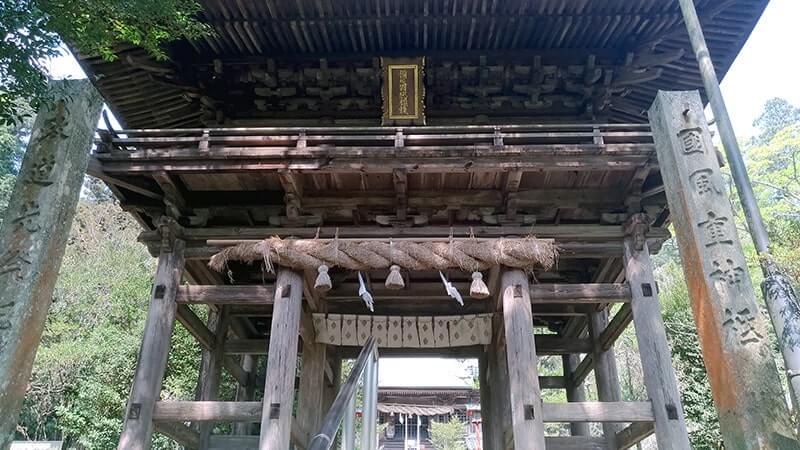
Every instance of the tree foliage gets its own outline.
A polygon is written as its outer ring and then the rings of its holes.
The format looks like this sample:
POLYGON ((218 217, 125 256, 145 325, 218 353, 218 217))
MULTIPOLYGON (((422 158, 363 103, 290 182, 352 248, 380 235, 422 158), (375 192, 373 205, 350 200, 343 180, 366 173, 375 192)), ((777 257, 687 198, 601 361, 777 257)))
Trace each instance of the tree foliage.
MULTIPOLYGON (((155 264, 153 259, 136 240, 138 225, 114 203, 99 203, 80 202, 76 215, 41 344, 38 351, 28 392, 18 426, 18 437, 22 439, 63 439, 69 448, 92 450, 115 448, 121 431, 124 407, 128 396, 143 332, 155 264)), ((199 346, 183 327, 177 326, 174 331, 162 398, 193 400, 199 364, 199 346)), ((154 449, 179 448, 162 436, 154 438, 154 449)))
POLYGON ((46 85, 47 77, 45 61, 63 52, 62 42, 66 42, 82 53, 99 56, 110 61, 116 59, 116 49, 121 44, 130 44, 141 47, 157 59, 168 59, 163 45, 179 39, 195 39, 210 32, 210 28, 196 18, 202 7, 194 0, 0 0, 0 93, 0 123, 17 123, 22 115, 16 106, 21 100, 36 110, 47 97, 46 85))
POLYGON ((467 450, 465 439, 466 433, 464 425, 457 417, 451 417, 450 422, 443 422, 431 421, 430 426, 430 439, 432 444, 436 450, 467 450))

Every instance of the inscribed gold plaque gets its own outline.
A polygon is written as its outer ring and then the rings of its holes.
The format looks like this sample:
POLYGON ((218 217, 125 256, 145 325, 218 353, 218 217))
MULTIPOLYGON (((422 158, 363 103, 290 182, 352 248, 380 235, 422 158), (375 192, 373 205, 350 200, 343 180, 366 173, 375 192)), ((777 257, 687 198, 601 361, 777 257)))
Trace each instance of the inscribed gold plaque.
POLYGON ((424 86, 423 82, 424 58, 382 58, 383 78, 383 125, 425 125, 424 104, 424 86))

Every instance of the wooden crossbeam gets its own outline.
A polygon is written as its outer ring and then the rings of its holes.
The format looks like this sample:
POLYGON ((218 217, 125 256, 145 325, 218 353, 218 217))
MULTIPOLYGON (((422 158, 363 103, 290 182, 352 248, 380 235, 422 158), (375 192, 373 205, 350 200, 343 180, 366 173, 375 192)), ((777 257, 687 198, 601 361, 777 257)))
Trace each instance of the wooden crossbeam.
MULTIPOLYGON (((557 354, 586 353, 591 351, 592 347, 591 341, 587 339, 563 338, 556 335, 535 335, 537 351, 540 355, 557 354)), ((268 341, 263 339, 229 339, 225 345, 225 353, 231 355, 251 354, 256 355, 260 355, 267 354, 268 345, 268 341)), ((425 348, 381 348, 381 354, 400 353, 405 353, 412 354, 416 351, 425 351, 425 348)), ((433 350, 446 351, 447 349, 440 348, 434 349, 430 348, 426 350, 433 350)))
POLYGON ((275 290, 273 285, 185 285, 179 287, 176 300, 179 304, 209 304, 232 305, 271 305, 274 301, 275 290))
MULTIPOLYGON (((258 401, 237 402, 223 401, 161 401, 156 403, 153 420, 164 422, 189 421, 206 422, 257 422, 261 420, 262 402, 258 401)), ((581 422, 653 422, 653 415, 651 402, 576 402, 574 403, 543 403, 543 422, 554 423, 581 422)))
POLYGON ((655 430, 653 422, 638 422, 637 423, 633 423, 616 434, 616 448, 619 450, 624 450, 632 447, 639 443, 654 433, 655 430))

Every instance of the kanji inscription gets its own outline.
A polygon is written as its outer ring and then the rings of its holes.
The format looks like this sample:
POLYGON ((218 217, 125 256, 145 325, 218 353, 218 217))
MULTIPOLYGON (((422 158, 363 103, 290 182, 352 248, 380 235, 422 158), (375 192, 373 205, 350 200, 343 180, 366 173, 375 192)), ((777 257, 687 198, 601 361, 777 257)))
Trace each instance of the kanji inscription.
POLYGON ((704 169, 700 169, 694 172, 690 175, 690 179, 695 192, 700 195, 706 195, 723 194, 723 191, 715 183, 713 177, 713 170, 706 168, 704 169))
POLYGON ((20 281, 24 279, 28 268, 32 262, 28 250, 10 249, 0 257, 0 275, 11 275, 15 280, 20 281))
POLYGON ((681 142, 684 154, 687 155, 698 153, 702 154, 705 153, 705 146, 704 146, 700 128, 683 129, 679 132, 678 136, 681 142))
POLYGON ((780 382, 774 382, 779 377, 766 332, 767 324, 759 306, 735 224, 734 215, 704 112, 704 105, 698 92, 666 92, 660 91, 648 114, 651 124, 661 174, 686 277, 686 281, 713 396, 716 401, 722 435, 734 439, 726 439, 725 448, 744 450, 768 448, 799 449, 780 382))
POLYGON ((722 244, 733 244, 733 240, 731 234, 728 233, 729 221, 727 217, 715 214, 713 211, 707 211, 707 220, 706 220, 697 224, 705 233, 705 246, 709 247, 722 244))
POLYGON ((764 337, 762 333, 756 328, 756 318, 749 308, 745 308, 734 310, 727 308, 725 310, 725 319, 723 325, 728 333, 729 338, 734 339, 736 343, 742 345, 755 344, 760 342, 764 337))

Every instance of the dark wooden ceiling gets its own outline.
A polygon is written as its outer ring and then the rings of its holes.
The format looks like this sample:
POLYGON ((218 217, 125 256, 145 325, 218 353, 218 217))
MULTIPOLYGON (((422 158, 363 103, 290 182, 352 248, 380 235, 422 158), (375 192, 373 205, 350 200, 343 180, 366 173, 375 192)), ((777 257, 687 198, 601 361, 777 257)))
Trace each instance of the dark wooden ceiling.
MULTIPOLYGON (((380 116, 378 56, 427 55, 426 87, 428 116, 430 124, 539 122, 559 119, 620 122, 644 122, 644 113, 658 89, 697 89, 701 84, 676 1, 650 0, 547 0, 525 1, 469 0, 265 0, 202 0, 204 20, 211 24, 216 33, 197 42, 179 42, 170 48, 171 62, 156 63, 139 48, 121 48, 118 61, 106 62, 97 57, 81 56, 82 63, 125 126, 133 128, 184 127, 239 124, 302 125, 376 125, 380 116)), ((766 6, 768 0, 697 0, 698 7, 718 73, 724 75, 766 6)))

